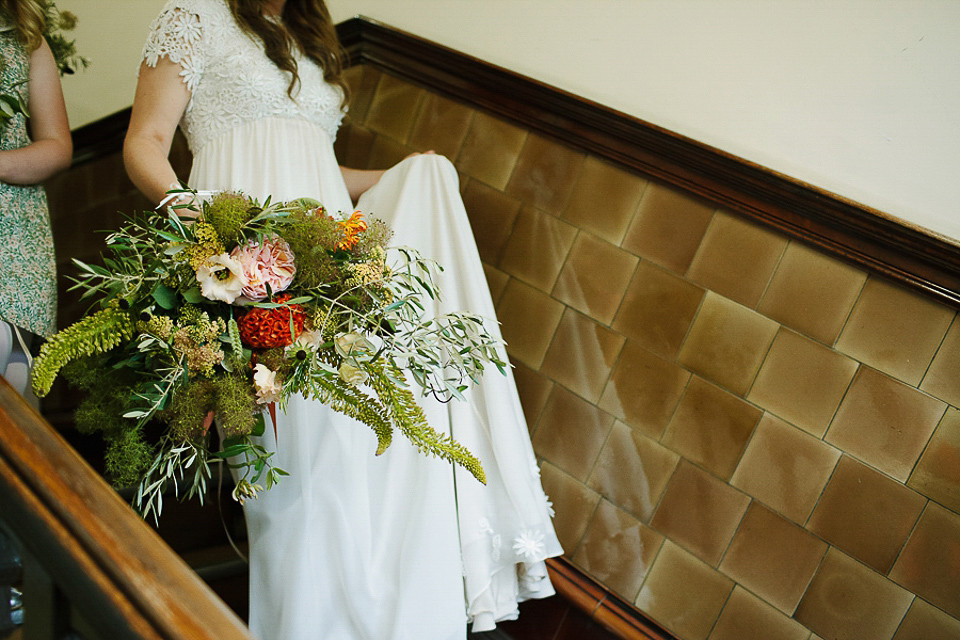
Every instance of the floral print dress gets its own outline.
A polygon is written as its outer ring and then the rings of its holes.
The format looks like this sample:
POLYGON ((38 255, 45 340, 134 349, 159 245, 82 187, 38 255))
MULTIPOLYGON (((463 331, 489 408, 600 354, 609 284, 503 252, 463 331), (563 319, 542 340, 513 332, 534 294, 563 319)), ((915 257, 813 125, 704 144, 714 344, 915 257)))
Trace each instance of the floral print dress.
MULTIPOLYGON (((0 319, 38 335, 49 336, 55 330, 56 310, 56 271, 53 241, 46 196, 41 185, 22 186, 0 182, 0 263, 4 267, 0 282, 0 319)), ((26 101, 27 91, 25 82, 29 77, 29 54, 11 29, 0 31, 0 94, 19 93, 26 101)), ((27 119, 20 113, 0 126, 0 150, 12 150, 31 143, 27 130, 27 119)))

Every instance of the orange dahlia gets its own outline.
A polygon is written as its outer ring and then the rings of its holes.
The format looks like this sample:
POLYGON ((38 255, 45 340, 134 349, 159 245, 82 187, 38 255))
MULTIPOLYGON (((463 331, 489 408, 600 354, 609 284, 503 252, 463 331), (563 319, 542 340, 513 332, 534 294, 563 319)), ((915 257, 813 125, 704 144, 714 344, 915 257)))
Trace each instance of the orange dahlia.
MULTIPOLYGON (((269 309, 263 308, 253 308, 237 319, 241 340, 245 345, 255 348, 271 348, 282 347, 292 344, 302 331, 304 326, 305 314, 300 304, 269 309), (291 316, 292 314, 293 334, 291 336, 291 316)), ((290 299, 289 295, 276 296, 274 301, 280 303, 290 299)))

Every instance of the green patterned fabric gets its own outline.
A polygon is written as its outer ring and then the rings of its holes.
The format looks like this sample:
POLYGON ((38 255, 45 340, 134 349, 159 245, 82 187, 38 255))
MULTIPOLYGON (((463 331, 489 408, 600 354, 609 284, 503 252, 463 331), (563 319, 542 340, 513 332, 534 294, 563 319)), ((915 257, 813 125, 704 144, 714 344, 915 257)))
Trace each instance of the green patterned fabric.
MULTIPOLYGON (((48 336, 55 330, 56 310, 56 272, 53 240, 45 192, 41 185, 21 186, 0 182, 0 314, 0 318, 36 334, 48 336)), ((18 84, 29 77, 29 55, 11 30, 0 33, 0 93, 20 92, 26 99, 26 84, 18 84)), ((0 149, 9 150, 22 147, 30 143, 26 119, 19 113, 0 128, 0 149)))

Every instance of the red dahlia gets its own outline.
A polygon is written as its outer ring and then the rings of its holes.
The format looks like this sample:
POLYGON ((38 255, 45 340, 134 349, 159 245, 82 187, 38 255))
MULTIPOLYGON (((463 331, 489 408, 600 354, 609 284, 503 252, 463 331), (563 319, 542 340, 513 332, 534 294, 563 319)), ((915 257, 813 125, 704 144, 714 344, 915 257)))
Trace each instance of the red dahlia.
MULTIPOLYGON (((269 309, 261 308, 253 308, 237 319, 241 340, 245 345, 255 348, 275 348, 290 345, 303 330, 305 315, 300 305, 269 309), (293 333, 291 336, 291 313, 293 318, 293 333)), ((290 299, 289 294, 275 297, 274 302, 284 302, 290 299)))

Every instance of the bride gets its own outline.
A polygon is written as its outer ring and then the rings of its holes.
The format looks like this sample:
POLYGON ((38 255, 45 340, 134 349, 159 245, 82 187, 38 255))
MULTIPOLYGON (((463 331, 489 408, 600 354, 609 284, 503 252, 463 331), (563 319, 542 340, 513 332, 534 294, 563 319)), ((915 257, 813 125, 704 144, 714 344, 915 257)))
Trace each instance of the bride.
MULTIPOLYGON (((368 428, 313 401, 293 398, 261 442, 291 476, 244 505, 250 543, 250 629, 261 640, 316 639, 344 640, 463 639, 468 621, 476 632, 492 629, 497 621, 515 618, 519 601, 553 594, 543 560, 561 553, 510 371, 505 377, 494 371, 467 393, 467 402, 422 400, 431 426, 451 435, 481 459, 488 479, 486 487, 446 462, 420 455, 404 438, 394 442, 384 455, 375 458, 375 438, 368 428)), ((385 220, 395 229, 394 244, 413 246, 445 267, 438 281, 445 298, 434 311, 468 310, 491 319, 488 329, 498 336, 494 310, 451 163, 436 154, 413 155, 386 172, 339 168, 331 146, 345 109, 339 45, 324 0, 171 0, 152 24, 144 52, 124 154, 126 169, 139 190, 157 204, 178 180, 167 158, 176 126, 182 127, 194 156, 189 187, 202 190, 238 190, 261 199, 315 198, 333 212, 358 209, 385 220)))

